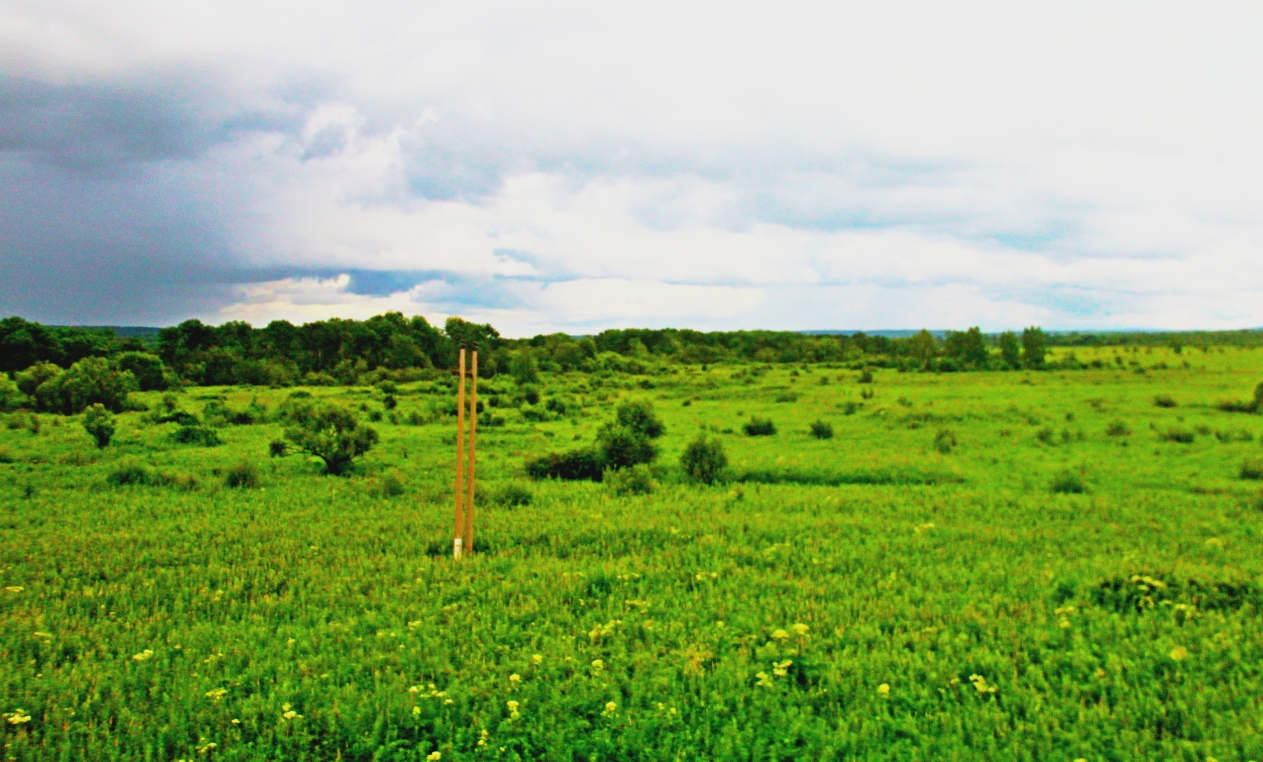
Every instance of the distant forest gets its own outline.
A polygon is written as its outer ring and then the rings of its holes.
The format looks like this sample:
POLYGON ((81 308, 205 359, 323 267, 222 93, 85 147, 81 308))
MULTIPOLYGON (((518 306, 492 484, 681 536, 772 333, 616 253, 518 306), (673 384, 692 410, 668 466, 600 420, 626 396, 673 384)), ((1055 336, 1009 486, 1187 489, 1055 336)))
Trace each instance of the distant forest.
POLYGON ((65 369, 86 358, 106 358, 117 370, 132 372, 143 388, 162 388, 175 384, 226 385, 356 384, 454 367, 459 346, 479 349, 480 375, 491 376, 519 367, 528 377, 534 370, 644 373, 667 364, 709 364, 733 362, 792 363, 833 363, 858 369, 873 367, 932 372, 1085 367, 1069 352, 1053 363, 1048 360, 1048 348, 1101 346, 1194 348, 1263 345, 1263 330, 1172 333, 1046 333, 1038 327, 988 336, 976 328, 936 336, 927 331, 900 338, 862 334, 808 334, 785 331, 704 332, 685 329, 619 329, 582 337, 558 333, 523 339, 504 339, 493 326, 452 317, 440 328, 419 317, 388 313, 362 321, 333 319, 297 325, 277 320, 260 329, 239 321, 212 326, 193 319, 148 335, 121 335, 113 329, 48 326, 15 317, 0 320, 0 370, 12 376, 42 364, 65 369))

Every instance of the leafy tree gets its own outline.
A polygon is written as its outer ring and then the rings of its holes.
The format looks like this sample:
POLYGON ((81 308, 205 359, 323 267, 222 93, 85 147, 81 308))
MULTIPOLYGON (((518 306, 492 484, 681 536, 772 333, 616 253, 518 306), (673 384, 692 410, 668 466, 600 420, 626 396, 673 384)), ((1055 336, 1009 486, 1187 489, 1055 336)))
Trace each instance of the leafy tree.
POLYGON ((0 372, 0 412, 7 412, 15 410, 28 404, 29 398, 19 387, 17 383, 10 379, 4 374, 0 372))
POLYGON ((122 412, 130 392, 136 389, 135 377, 130 372, 113 369, 105 358, 89 357, 76 362, 69 369, 47 378, 34 392, 39 409, 73 416, 91 405, 99 403, 112 412, 122 412))
POLYGON ((539 370, 537 362, 529 350, 524 348, 513 355, 510 364, 510 374, 517 383, 521 385, 539 383, 539 370))
POLYGON ((50 362, 39 362, 17 374, 17 384, 21 392, 34 398, 37 389, 47 381, 63 372, 60 367, 50 362))
POLYGON ((643 401, 628 402, 621 404, 616 411, 616 420, 618 425, 626 427, 650 439, 661 437, 666 431, 665 425, 656 415, 652 403, 643 401))
POLYGON ((355 415, 344 407, 331 404, 306 404, 294 407, 290 413, 291 425, 285 430, 285 437, 298 448, 324 460, 326 474, 341 475, 348 471, 355 458, 369 451, 380 440, 377 431, 370 427, 360 425, 355 415))
POLYGON ((1046 336, 1041 328, 1033 326, 1024 329, 1021 339, 1022 349, 1022 364, 1029 369, 1042 369, 1045 365, 1047 350, 1046 336))
POLYGON ((652 463, 658 456, 658 449, 649 438, 640 432, 626 426, 606 424, 598 434, 598 450, 602 457, 605 467, 616 470, 643 463, 652 463))
POLYGON ((707 484, 712 484, 720 480, 729 463, 722 443, 719 439, 708 439, 703 433, 687 446, 680 459, 680 465, 690 479, 707 484))
POLYGON ((923 329, 908 340, 909 354, 920 363, 921 367, 927 367, 932 359, 938 355, 938 347, 936 339, 928 330, 923 329))
POLYGON ((99 402, 88 407, 85 411, 82 424, 86 432, 93 437, 98 448, 105 448, 110 442, 115 431, 114 416, 99 402))
POLYGON ((973 327, 964 332, 948 332, 945 344, 945 355, 957 359, 966 365, 979 368, 985 367, 989 355, 984 338, 979 327, 973 327))
POLYGON ((144 352, 133 351, 120 354, 116 359, 116 364, 119 369, 131 372, 135 377, 140 391, 163 390, 168 388, 170 380, 166 374, 164 365, 160 357, 144 352))
POLYGON ((1017 335, 1011 331, 1007 331, 1000 334, 999 339, 999 346, 1001 358, 1006 365, 1011 368, 1017 368, 1021 366, 1020 349, 1020 345, 1017 335))

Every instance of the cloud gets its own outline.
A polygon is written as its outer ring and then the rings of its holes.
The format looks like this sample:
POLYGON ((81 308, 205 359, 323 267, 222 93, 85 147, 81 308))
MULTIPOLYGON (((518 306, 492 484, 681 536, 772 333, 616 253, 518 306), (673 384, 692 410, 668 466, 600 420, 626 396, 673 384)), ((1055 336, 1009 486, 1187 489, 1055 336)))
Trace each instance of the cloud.
POLYGON ((1263 324, 1263 274, 1256 265, 1263 242, 1263 107, 1251 93, 1263 56, 1251 38, 1260 10, 1062 4, 1053 11, 1001 3, 803 4, 724 9, 701 3, 642 3, 633 10, 566 2, 544 5, 369 2, 357 5, 223 2, 195 8, 149 0, 122 0, 105 8, 64 0, 8 3, 0 18, 0 261, 15 276, 0 288, 0 308, 59 322, 166 322, 187 315, 304 319, 385 309, 476 316, 523 331, 671 323, 704 327, 859 328, 930 327, 1225 327, 1263 324))

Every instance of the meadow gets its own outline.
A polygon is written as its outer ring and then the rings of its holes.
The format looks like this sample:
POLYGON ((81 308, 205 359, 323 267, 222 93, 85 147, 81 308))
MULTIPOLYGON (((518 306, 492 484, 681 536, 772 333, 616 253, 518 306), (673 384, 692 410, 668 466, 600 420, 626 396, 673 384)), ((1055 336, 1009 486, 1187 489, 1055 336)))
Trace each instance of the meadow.
POLYGON ((451 557, 454 378, 438 373, 394 388, 329 386, 296 391, 350 406, 381 438, 346 477, 323 476, 318 462, 299 453, 271 453, 292 388, 191 387, 174 394, 174 407, 216 425, 217 446, 174 441, 179 422, 158 423, 164 393, 135 393, 151 410, 120 414, 112 443, 99 450, 75 417, 12 412, 0 434, 0 731, 7 760, 1136 760, 1263 760, 1263 494, 1263 417, 1218 408, 1220 400, 1248 400, 1263 377, 1263 351, 1230 347, 1190 350, 1077 348, 1080 360, 1103 359, 1104 368, 1050 372, 874 373, 871 385, 840 364, 663 366, 646 375, 545 373, 533 391, 502 375, 481 382, 476 553, 456 563, 451 557), (526 479, 525 458, 589 443, 623 400, 649 400, 667 427, 651 485, 526 479), (723 442, 731 465, 722 484, 689 483, 677 460, 700 431, 723 442), (776 434, 748 437, 742 428, 754 416, 774 421, 776 434), (832 427, 829 439, 811 435, 815 421, 832 427))

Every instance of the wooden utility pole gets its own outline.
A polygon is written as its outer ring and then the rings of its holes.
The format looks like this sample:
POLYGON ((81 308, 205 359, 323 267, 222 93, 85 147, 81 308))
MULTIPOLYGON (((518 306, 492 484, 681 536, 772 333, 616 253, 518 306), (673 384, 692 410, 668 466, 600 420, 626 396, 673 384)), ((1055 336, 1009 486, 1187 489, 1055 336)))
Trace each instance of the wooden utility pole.
POLYGON ((466 474, 465 428, 466 398, 465 390, 466 370, 466 350, 462 347, 459 351, 458 371, 459 375, 458 385, 455 484, 454 488, 455 508, 453 558, 458 559, 474 550, 475 486, 476 458, 477 391, 477 351, 471 352, 471 384, 469 400, 469 434, 468 467, 466 474))

